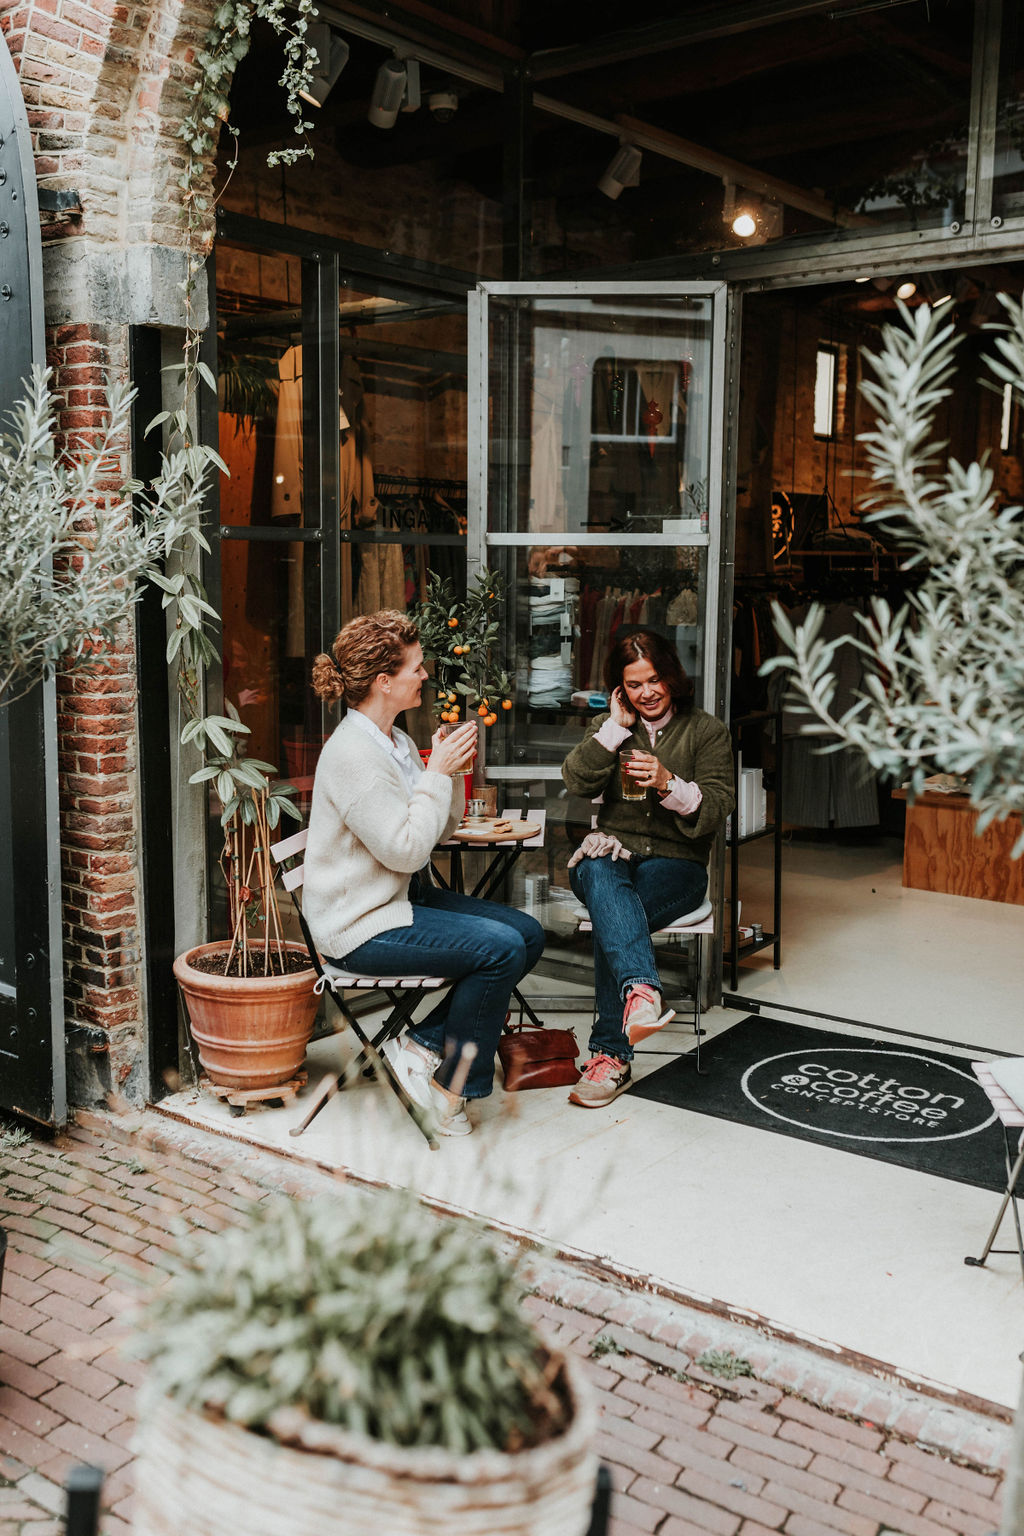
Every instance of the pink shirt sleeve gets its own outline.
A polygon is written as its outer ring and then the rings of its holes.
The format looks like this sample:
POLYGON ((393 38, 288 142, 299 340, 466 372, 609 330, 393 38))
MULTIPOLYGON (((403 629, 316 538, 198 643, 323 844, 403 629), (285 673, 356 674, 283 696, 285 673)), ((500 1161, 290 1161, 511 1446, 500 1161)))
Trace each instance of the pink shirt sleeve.
POLYGON ((693 814, 699 807, 702 801, 702 792, 696 783, 683 780, 675 775, 670 783, 668 792, 661 800, 661 807, 681 815, 693 814))
POLYGON ((614 753, 632 734, 630 729, 617 724, 610 716, 595 734, 593 739, 608 750, 614 753))

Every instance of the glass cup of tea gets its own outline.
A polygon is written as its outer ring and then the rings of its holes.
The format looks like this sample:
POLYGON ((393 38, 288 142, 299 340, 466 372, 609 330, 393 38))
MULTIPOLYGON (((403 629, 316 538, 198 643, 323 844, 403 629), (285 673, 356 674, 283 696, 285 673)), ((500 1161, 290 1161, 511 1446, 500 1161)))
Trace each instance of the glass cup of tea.
POLYGON ((621 793, 622 801, 643 801, 646 795, 646 788, 640 784, 628 771, 628 765, 632 759, 633 749, 629 748, 622 751, 619 755, 619 762, 621 793))

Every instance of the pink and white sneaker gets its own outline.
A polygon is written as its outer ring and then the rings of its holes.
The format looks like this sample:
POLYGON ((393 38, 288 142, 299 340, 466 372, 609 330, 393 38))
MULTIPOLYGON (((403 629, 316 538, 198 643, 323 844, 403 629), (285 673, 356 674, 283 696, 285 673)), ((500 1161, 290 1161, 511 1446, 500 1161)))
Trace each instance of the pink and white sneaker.
POLYGON ((605 1054, 599 1054, 587 1062, 582 1069, 581 1077, 568 1096, 568 1102, 584 1107, 601 1107, 609 1103, 627 1088, 631 1080, 630 1064, 605 1054))
POLYGON ((644 984, 635 984, 627 993, 623 1016, 623 1029, 632 1047, 662 1028, 675 1016, 675 1009, 664 1009, 661 994, 651 986, 644 984))

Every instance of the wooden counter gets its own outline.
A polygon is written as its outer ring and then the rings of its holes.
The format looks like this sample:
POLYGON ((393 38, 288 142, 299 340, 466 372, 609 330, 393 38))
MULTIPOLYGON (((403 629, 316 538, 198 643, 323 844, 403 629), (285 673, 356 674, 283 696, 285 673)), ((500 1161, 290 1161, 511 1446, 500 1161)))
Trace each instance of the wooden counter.
MULTIPOLYGON (((978 813, 966 795, 925 792, 907 807, 902 883, 905 887, 1024 905, 1024 859, 1011 859, 1010 852, 1022 829, 1019 814, 994 822, 979 836, 974 833, 978 813)), ((907 800, 906 790, 893 790, 893 798, 907 800)))

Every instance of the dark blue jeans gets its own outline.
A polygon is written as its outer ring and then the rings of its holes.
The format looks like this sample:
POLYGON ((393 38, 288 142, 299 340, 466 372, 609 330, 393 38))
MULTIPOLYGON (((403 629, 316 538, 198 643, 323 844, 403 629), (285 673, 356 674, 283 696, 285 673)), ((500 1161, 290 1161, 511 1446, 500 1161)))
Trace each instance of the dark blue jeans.
POLYGON ((587 905, 593 927, 596 1017, 588 1047, 592 1055, 605 1054, 626 1062, 632 1059, 633 1049, 622 1027, 623 1000, 629 986, 642 982, 662 991, 650 933, 699 906, 707 891, 707 870, 690 859, 634 855, 628 859, 586 858, 569 870, 571 889, 587 905))
POLYGON ((456 978, 455 984, 429 1014, 409 1030, 413 1041, 445 1057, 434 1078, 447 1088, 456 1072, 463 1042, 472 1041, 478 1049, 461 1092, 466 1098, 482 1098, 492 1092, 494 1059, 514 986, 532 969, 544 947, 544 931, 534 917, 503 905, 431 886, 421 876, 414 876, 409 889, 414 921, 410 927, 393 928, 355 948, 338 963, 353 970, 384 975, 443 975, 456 978))

